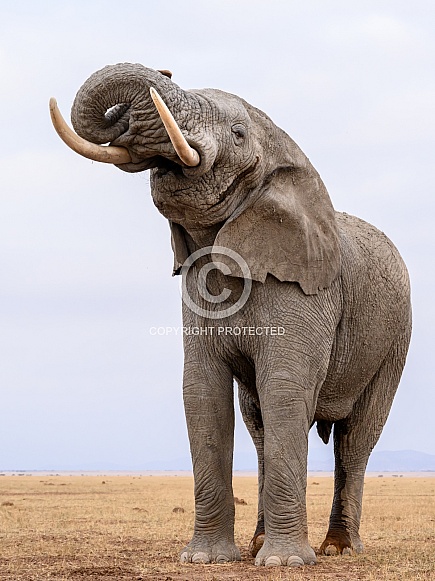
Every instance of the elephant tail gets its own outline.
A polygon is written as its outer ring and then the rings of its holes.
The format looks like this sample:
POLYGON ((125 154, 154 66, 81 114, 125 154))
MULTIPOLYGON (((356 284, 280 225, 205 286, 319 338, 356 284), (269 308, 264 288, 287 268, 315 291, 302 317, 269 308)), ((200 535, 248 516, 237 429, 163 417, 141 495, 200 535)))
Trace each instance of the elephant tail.
POLYGON ((317 423, 317 430, 318 434, 322 440, 325 444, 328 444, 333 424, 334 423, 326 420, 318 420, 317 423))

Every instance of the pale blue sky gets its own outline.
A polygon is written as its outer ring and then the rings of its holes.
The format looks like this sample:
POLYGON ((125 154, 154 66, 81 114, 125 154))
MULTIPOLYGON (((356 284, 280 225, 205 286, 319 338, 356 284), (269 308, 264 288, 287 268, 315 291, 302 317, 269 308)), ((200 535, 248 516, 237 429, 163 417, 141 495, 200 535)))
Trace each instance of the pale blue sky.
MULTIPOLYGON (((369 220, 392 238, 408 264, 412 280, 415 329, 407 368, 378 449, 413 449, 435 454, 433 419, 435 399, 432 364, 435 328, 433 251, 435 240, 433 175, 435 122, 435 6, 430 1, 367 1, 353 4, 345 1, 166 1, 73 1, 17 2, 3 7, 0 25, 0 60, 2 117, 0 151, 0 469, 182 468, 190 465, 181 394, 182 350, 180 337, 151 337, 150 327, 181 325, 179 279, 171 277, 172 258, 167 223, 150 202, 148 173, 133 175, 77 157, 60 142, 49 121, 48 98, 55 95, 66 117, 78 88, 91 73, 107 64, 126 61, 173 70, 173 79, 183 88, 214 87, 236 93, 264 111, 296 140, 321 174, 336 208, 369 220)), ((237 417, 236 468, 255 468, 255 454, 243 424, 237 417)), ((324 445, 314 436, 313 449, 324 445)))

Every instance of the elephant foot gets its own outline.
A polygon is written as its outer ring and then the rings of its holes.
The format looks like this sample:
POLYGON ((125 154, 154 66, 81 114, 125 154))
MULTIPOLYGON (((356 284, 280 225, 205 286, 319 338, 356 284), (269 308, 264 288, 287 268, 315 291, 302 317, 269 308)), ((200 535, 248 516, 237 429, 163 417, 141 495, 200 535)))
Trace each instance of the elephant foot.
POLYGON ((265 535, 264 531, 254 535, 249 545, 249 551, 252 556, 253 557, 257 557, 256 556, 263 545, 264 543, 265 535))
POLYGON ((255 565, 260 566, 279 566, 300 567, 306 565, 316 565, 316 560, 315 553, 308 543, 303 545, 299 545, 295 543, 277 543, 269 542, 264 538, 264 544, 258 552, 255 561, 255 565))
POLYGON ((194 538, 182 551, 180 555, 180 563, 187 563, 205 564, 212 563, 226 563, 234 561, 240 561, 241 559, 240 553, 234 542, 226 541, 223 540, 213 543, 205 539, 196 539, 194 538))
POLYGON ((319 554, 330 556, 343 555, 351 555, 361 553, 363 552, 363 544, 358 534, 354 535, 352 538, 347 531, 341 530, 343 531, 328 531, 327 535, 319 550, 319 554))

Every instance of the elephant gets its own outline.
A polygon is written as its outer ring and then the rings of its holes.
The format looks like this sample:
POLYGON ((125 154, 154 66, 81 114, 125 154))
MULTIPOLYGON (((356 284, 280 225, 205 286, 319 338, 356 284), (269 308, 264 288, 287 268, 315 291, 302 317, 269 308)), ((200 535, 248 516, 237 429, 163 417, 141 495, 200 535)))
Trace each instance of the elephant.
POLYGON ((64 122, 54 99, 49 102, 53 123, 60 136, 74 150, 88 158, 113 164, 125 172, 151 171, 151 191, 154 204, 169 222, 174 260, 173 275, 181 274, 183 283, 184 404, 194 475, 195 517, 193 537, 180 554, 181 563, 220 563, 241 560, 234 538, 235 513, 232 480, 234 425, 234 384, 238 389, 241 412, 258 454, 258 518, 250 549, 256 565, 297 566, 316 564, 316 555, 308 540, 306 502, 308 435, 313 424, 326 444, 333 432, 335 463, 333 504, 320 554, 352 554, 364 550, 359 533, 365 468, 386 421, 405 364, 411 333, 410 285, 406 267, 395 246, 379 229, 356 217, 335 211, 322 178, 295 142, 264 113, 235 95, 215 89, 183 90, 173 82, 171 72, 154 70, 138 64, 123 63, 107 66, 90 76, 76 94, 70 118, 75 132, 64 122))

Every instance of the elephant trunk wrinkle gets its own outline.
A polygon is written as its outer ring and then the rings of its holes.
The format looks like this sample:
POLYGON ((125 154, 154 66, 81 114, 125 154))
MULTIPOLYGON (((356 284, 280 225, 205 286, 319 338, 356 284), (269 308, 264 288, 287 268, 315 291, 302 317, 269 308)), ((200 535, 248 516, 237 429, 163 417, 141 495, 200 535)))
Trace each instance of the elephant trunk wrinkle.
POLYGON ((78 135, 92 143, 100 144, 111 143, 131 148, 134 155, 134 162, 138 163, 148 157, 160 154, 165 156, 171 152, 166 150, 170 142, 151 98, 149 91, 152 86, 165 94, 168 101, 175 104, 177 111, 182 112, 190 109, 190 102, 184 92, 166 76, 158 72, 139 65, 120 64, 106 67, 92 75, 79 90, 73 104, 71 114, 72 124, 78 135))

